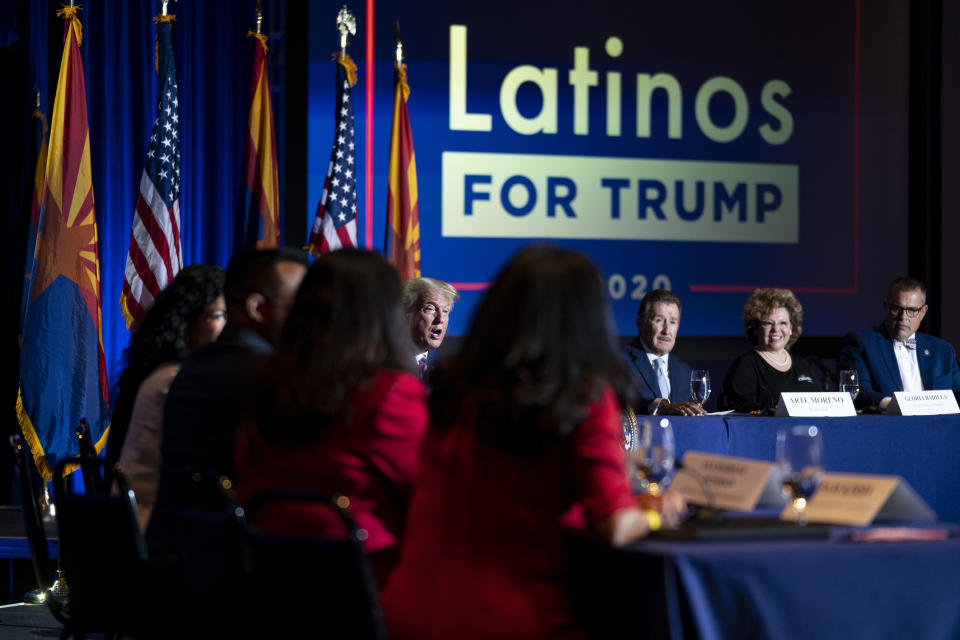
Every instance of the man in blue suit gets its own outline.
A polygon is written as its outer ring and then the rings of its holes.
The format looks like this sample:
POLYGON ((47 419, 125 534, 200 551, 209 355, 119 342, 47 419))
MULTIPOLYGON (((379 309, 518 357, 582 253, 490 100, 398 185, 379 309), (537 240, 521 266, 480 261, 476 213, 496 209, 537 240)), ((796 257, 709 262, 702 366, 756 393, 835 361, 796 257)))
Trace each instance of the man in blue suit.
POLYGON ((681 303, 679 298, 670 291, 658 289, 647 293, 641 301, 637 317, 638 336, 631 344, 624 347, 625 357, 639 384, 640 393, 634 409, 637 414, 676 415, 702 415, 706 413, 700 405, 693 401, 690 391, 691 366, 669 353, 675 344, 681 313, 681 303))
POLYGON ((885 410, 895 391, 951 390, 960 397, 960 370, 953 347, 945 341, 933 336, 917 332, 927 310, 925 284, 913 278, 906 277, 896 279, 889 285, 887 298, 884 303, 885 317, 882 326, 850 333, 844 337, 839 365, 841 369, 856 369, 859 373, 861 391, 857 399, 857 406, 875 406, 885 410))

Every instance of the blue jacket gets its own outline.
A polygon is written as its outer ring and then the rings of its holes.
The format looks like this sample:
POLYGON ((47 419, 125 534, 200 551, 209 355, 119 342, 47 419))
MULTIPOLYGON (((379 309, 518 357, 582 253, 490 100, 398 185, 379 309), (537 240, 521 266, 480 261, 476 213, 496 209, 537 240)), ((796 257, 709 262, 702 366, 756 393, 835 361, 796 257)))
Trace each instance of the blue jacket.
MULTIPOLYGON (((647 414, 651 401, 661 396, 657 379, 656 373, 648 358, 640 340, 636 339, 632 344, 623 347, 624 355, 630 369, 634 374, 639 386, 639 396, 635 403, 635 413, 647 414)), ((668 360, 671 397, 668 399, 671 403, 693 401, 690 391, 691 366, 675 356, 671 355, 668 360)))
MULTIPOLYGON (((883 326, 849 333, 843 339, 839 364, 840 369, 855 369, 859 372, 861 389, 857 402, 858 406, 877 405, 885 397, 892 396, 894 392, 904 390, 891 338, 883 326)), ((915 337, 917 345, 917 358, 924 390, 952 390, 960 393, 960 370, 954 349, 949 343, 936 337, 917 332, 915 337)))

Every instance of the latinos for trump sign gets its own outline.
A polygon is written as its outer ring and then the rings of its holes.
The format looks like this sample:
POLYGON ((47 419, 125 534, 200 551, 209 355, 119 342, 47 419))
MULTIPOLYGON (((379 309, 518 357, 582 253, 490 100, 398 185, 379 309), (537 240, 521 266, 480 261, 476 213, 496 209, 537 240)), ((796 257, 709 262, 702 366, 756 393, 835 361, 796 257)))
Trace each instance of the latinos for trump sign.
MULTIPOLYGON (((372 69, 359 61, 358 106, 373 98, 357 119, 358 137, 372 135, 373 162, 365 151, 356 157, 364 181, 373 182, 373 199, 360 202, 361 225, 372 226, 373 248, 382 249, 391 102, 393 28, 400 19, 411 91, 408 106, 417 153, 422 272, 457 284, 466 292, 452 320, 452 331, 463 332, 479 293, 514 251, 531 241, 550 241, 586 252, 602 268, 621 334, 632 334, 638 301, 651 288, 670 288, 683 298, 683 334, 740 334, 740 312, 745 298, 757 286, 784 286, 797 292, 805 307, 805 331, 829 335, 871 322, 886 283, 905 268, 905 155, 906 76, 902 70, 906 55, 905 9, 888 0, 862 7, 859 0, 841 2, 639 3, 605 2, 509 3, 445 6, 414 2, 375 2, 372 36, 354 45, 374 52, 372 69)), ((311 40, 310 146, 321 150, 334 98, 324 90, 337 38, 311 40)), ((309 14, 315 33, 332 32, 330 9, 315 1, 309 14)), ((311 202, 320 196, 323 168, 318 160, 309 167, 311 202)))

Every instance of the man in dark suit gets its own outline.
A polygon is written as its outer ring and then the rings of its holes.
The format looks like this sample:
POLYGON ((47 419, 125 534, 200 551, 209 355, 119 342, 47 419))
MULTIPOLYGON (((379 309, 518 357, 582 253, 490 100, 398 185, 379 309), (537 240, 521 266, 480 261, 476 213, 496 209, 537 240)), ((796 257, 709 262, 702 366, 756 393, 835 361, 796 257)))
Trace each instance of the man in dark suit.
POLYGON ((917 331, 927 311, 925 284, 913 278, 906 277, 896 279, 889 285, 887 298, 884 302, 885 318, 881 326, 849 333, 844 337, 839 364, 841 369, 854 369, 859 372, 860 392, 857 398, 857 406, 878 406, 881 410, 886 409, 895 391, 951 390, 960 397, 960 373, 954 349, 947 341, 917 331))
POLYGON ((198 491, 186 487, 185 476, 197 472, 214 477, 222 474, 232 478, 235 431, 264 359, 272 354, 300 282, 306 273, 307 259, 303 251, 292 249, 250 250, 242 251, 232 259, 226 273, 225 288, 227 323, 218 339, 190 353, 170 387, 164 409, 161 468, 156 505, 147 530, 148 540, 155 549, 170 552, 176 528, 175 513, 202 500, 198 491))
POLYGON ((657 289, 647 293, 641 301, 637 316, 638 337, 624 348, 626 359, 639 384, 640 394, 635 407, 635 413, 666 415, 702 415, 706 413, 700 405, 693 401, 690 391, 691 367, 670 353, 675 344, 681 313, 680 298, 670 291, 657 289))
POLYGON ((428 357, 430 352, 439 348, 445 336, 451 312, 455 303, 459 298, 459 294, 453 286, 447 283, 433 278, 420 277, 411 279, 403 284, 402 295, 402 304, 406 312, 415 353, 415 364, 421 380, 427 383, 429 366, 428 357))

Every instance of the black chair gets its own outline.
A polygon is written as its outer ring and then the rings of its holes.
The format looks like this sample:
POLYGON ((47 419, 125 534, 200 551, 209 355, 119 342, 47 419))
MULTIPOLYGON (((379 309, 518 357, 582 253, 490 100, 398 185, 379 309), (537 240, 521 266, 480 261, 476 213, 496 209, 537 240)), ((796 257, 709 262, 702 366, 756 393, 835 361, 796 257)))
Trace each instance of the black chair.
POLYGON ((346 497, 338 494, 331 495, 312 492, 278 491, 260 494, 250 499, 245 514, 247 521, 245 540, 248 551, 248 578, 249 600, 255 628, 266 637, 281 636, 285 633, 295 633, 306 624, 315 630, 318 637, 344 639, 351 638, 380 640, 386 638, 386 630, 369 557, 364 549, 346 497), (255 523, 266 506, 292 502, 325 506, 335 513, 343 525, 345 536, 341 538, 308 537, 268 533, 258 530, 255 523))
POLYGON ((71 635, 81 639, 85 631, 104 631, 109 636, 129 633, 137 636, 148 619, 144 614, 148 599, 145 595, 150 579, 147 569, 147 550, 139 528, 134 497, 119 466, 111 466, 102 459, 80 456, 59 461, 54 474, 54 488, 59 538, 59 553, 62 570, 69 589, 69 601, 61 611, 53 613, 66 624, 62 638, 71 635), (84 477, 93 479, 82 494, 77 492, 66 470, 67 466, 77 466, 84 477), (116 491, 111 494, 109 488, 116 486, 116 491))
POLYGON ((174 483, 175 492, 183 492, 179 503, 188 506, 175 514, 179 583, 171 597, 172 605, 181 612, 179 623, 181 637, 203 638, 220 637, 243 637, 249 635, 250 624, 247 594, 247 557, 245 541, 246 527, 242 512, 236 501, 229 478, 211 471, 198 471, 183 474, 174 483))
MULTIPOLYGON (((80 456, 85 458, 94 459, 99 458, 91 437, 89 426, 86 418, 81 418, 80 422, 75 431, 80 456)), ((87 492, 103 493, 103 479, 94 466, 84 466, 81 471, 87 492)))
MULTIPOLYGON (((46 593, 54 583, 54 572, 43 522, 40 501, 43 489, 43 482, 25 442, 21 436, 12 436, 11 441, 14 451, 17 468, 26 536, 39 592, 44 594, 44 600, 50 600, 46 593)), ((56 606, 60 603, 54 602, 52 606, 56 606)))

